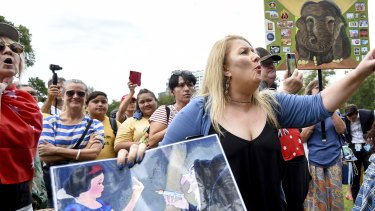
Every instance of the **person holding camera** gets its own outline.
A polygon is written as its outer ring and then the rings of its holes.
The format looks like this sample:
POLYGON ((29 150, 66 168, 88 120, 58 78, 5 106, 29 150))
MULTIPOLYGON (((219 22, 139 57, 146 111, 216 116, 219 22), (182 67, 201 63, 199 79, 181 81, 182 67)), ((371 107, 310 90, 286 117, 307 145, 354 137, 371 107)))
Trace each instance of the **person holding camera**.
POLYGON ((4 23, 0 23, 0 111, 1 109, 0 118, 0 202, 1 210, 32 210, 31 184, 32 182, 34 171, 33 165, 35 160, 37 149, 37 144, 42 128, 42 116, 34 98, 27 92, 16 88, 16 86, 13 82, 15 77, 19 78, 22 74, 24 70, 24 61, 23 46, 18 42, 20 37, 18 32, 14 27, 4 23))
POLYGON ((44 113, 54 115, 58 115, 61 113, 63 104, 62 95, 61 91, 64 81, 65 83, 65 78, 61 77, 59 77, 56 86, 53 82, 53 78, 48 81, 48 95, 46 100, 41 108, 42 113, 44 113))

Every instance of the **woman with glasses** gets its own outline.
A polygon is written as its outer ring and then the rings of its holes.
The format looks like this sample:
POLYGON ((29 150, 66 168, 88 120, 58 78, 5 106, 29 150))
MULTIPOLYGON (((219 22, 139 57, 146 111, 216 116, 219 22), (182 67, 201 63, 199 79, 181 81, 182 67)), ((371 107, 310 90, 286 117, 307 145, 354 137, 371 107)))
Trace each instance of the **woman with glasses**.
POLYGON ((38 139, 42 129, 42 115, 36 102, 30 94, 22 90, 17 89, 13 81, 15 77, 19 78, 22 74, 24 70, 24 60, 23 47, 19 42, 19 32, 13 27, 4 23, 0 23, 0 119, 0 152, 1 156, 0 161, 0 202, 1 210, 32 210, 32 201, 30 188, 33 177, 34 171, 33 167, 36 155, 38 139))
POLYGON ((178 70, 173 72, 169 80, 168 85, 171 92, 175 99, 175 101, 172 105, 166 106, 164 105, 159 107, 153 114, 150 118, 150 130, 148 146, 150 148, 157 147, 158 143, 163 139, 165 133, 168 126, 171 122, 176 114, 184 107, 188 104, 193 96, 194 92, 194 87, 196 83, 196 77, 189 71, 182 71, 178 70))
POLYGON ((63 112, 59 115, 53 115, 48 117, 43 120, 43 130, 39 140, 39 152, 41 160, 48 165, 44 167, 44 177, 49 199, 49 206, 52 206, 52 199, 50 179, 48 174, 50 166, 58 165, 73 162, 95 160, 98 156, 103 146, 104 130, 102 123, 96 119, 92 119, 84 114, 84 107, 86 102, 87 90, 87 86, 80 80, 74 79, 64 82, 62 89, 63 97, 63 112))
MULTIPOLYGON (((344 210, 344 205, 342 191, 342 172, 341 149, 339 134, 344 134, 346 128, 345 123, 336 111, 332 116, 325 119, 324 122, 325 134, 322 134, 322 123, 320 122, 314 125, 304 128, 301 133, 302 141, 307 143, 309 164, 309 171, 312 178, 309 185, 309 190, 305 202, 305 209, 310 210, 344 210)), ((305 90, 305 95, 315 95, 320 92, 318 80, 314 80, 308 84, 305 90)))
MULTIPOLYGON (((154 93, 147 89, 141 89, 137 95, 136 110, 133 117, 129 118, 124 122, 120 126, 116 136, 114 149, 119 155, 117 156, 123 155, 127 153, 131 147, 136 148, 141 144, 143 148, 147 143, 147 135, 149 127, 149 117, 153 114, 157 107, 157 99, 154 93)), ((135 164, 133 163, 128 163, 129 167, 135 164)))
MULTIPOLYGON (((100 153, 96 159, 100 159, 113 158, 117 156, 114 150, 115 131, 113 129, 111 125, 109 117, 106 114, 108 110, 108 99, 106 93, 99 91, 95 91, 90 93, 86 101, 87 109, 90 118, 100 120, 104 127, 104 146, 100 153)), ((116 121, 117 125, 117 129, 120 125, 120 122, 116 121)))

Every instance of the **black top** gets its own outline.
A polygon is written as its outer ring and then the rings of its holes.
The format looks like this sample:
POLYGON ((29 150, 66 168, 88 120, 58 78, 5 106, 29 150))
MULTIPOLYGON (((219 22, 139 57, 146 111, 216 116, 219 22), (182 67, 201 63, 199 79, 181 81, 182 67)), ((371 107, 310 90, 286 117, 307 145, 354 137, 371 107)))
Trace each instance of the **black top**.
MULTIPOLYGON (((283 210, 281 195, 281 177, 282 163, 281 146, 278 137, 277 129, 268 123, 266 123, 265 127, 258 137, 251 141, 245 140, 232 134, 221 127, 224 136, 220 136, 220 140, 239 189, 246 206, 248 210, 260 210, 264 211, 271 210, 283 210)), ((208 134, 217 134, 212 125, 208 134)))

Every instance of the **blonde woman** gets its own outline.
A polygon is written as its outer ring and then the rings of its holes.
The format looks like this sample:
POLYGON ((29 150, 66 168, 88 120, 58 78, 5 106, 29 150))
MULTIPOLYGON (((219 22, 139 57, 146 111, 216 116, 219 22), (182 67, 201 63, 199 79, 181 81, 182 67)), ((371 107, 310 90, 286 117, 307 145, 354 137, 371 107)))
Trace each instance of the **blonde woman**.
MULTIPOLYGON (((316 95, 304 96, 291 95, 266 91, 259 92, 258 88, 261 80, 261 70, 259 58, 250 42, 240 36, 231 35, 215 43, 208 58, 204 79, 201 90, 201 96, 194 99, 177 114, 169 127, 160 145, 165 145, 182 141, 188 136, 199 135, 218 134, 223 148, 245 204, 248 210, 285 210, 284 197, 281 187, 281 180, 282 160, 280 143, 277 135, 278 128, 298 128, 314 124, 332 115, 335 110, 349 98, 360 85, 375 69, 375 49, 371 50, 354 71, 316 95)), ((141 145, 130 148, 127 158, 129 162, 134 162, 136 157, 142 158, 145 147, 141 145)), ((125 157, 123 153, 117 157, 119 162, 125 162, 125 157)), ((299 77, 298 70, 292 77, 299 77)))

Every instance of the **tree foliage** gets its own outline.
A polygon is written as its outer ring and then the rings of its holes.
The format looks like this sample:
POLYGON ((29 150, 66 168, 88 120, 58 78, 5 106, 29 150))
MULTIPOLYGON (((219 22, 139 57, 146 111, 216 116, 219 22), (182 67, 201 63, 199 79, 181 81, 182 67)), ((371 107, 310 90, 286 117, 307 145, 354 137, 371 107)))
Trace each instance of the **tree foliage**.
POLYGON ((114 110, 119 108, 120 102, 121 101, 113 100, 112 101, 108 106, 108 108, 107 115, 110 116, 110 113, 114 110))
POLYGON ((349 104, 355 104, 360 108, 374 110, 375 108, 375 101, 374 103, 375 95, 375 75, 373 74, 364 81, 360 87, 354 94, 347 102, 349 104))
POLYGON ((160 94, 159 92, 158 104, 161 105, 169 105, 173 104, 175 100, 174 101, 174 96, 168 92, 161 92, 160 94))
POLYGON ((11 22, 6 20, 4 16, 0 16, 0 22, 6 23, 13 26, 19 31, 20 37, 20 43, 24 46, 24 50, 25 60, 26 67, 30 67, 34 65, 35 61, 35 54, 31 44, 32 34, 30 33, 28 28, 22 25, 16 26, 11 22))
MULTIPOLYGON (((308 70, 310 71, 305 71, 303 72, 304 78, 303 77, 304 84, 303 88, 297 93, 303 95, 304 93, 305 88, 310 82, 314 80, 318 80, 318 70, 308 70)), ((323 86, 326 86, 329 82, 329 77, 335 75, 335 71, 331 70, 322 70, 322 76, 323 86)))
POLYGON ((39 101, 42 102, 44 102, 46 99, 48 94, 48 90, 46 86, 44 81, 41 79, 37 77, 33 78, 34 77, 30 77, 28 81, 29 85, 33 87, 37 92, 39 101))

